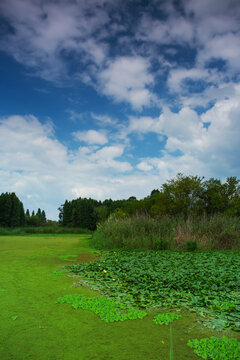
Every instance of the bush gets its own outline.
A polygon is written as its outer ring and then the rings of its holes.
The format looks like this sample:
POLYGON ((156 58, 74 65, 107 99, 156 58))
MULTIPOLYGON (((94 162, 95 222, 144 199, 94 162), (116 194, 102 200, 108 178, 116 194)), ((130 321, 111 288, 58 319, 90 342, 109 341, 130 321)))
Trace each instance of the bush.
POLYGON ((189 251, 193 251, 197 249, 197 242, 195 241, 187 241, 184 245, 185 250, 189 251))
POLYGON ((156 240, 154 245, 154 249, 157 250, 167 250, 168 248, 168 242, 165 240, 161 238, 160 238, 156 240))

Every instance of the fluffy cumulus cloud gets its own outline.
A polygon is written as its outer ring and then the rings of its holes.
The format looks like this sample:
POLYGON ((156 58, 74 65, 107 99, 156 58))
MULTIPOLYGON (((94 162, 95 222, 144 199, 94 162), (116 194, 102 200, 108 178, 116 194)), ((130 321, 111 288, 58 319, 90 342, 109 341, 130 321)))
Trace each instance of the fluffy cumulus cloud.
POLYGON ((153 82, 153 76, 149 73, 148 69, 149 65, 145 59, 141 57, 121 57, 110 63, 107 68, 102 71, 99 76, 101 91, 107 95, 111 96, 117 101, 126 101, 130 103, 134 108, 140 108, 144 105, 150 105, 152 98, 151 93, 148 88, 153 82))
MULTIPOLYGON (((69 149, 56 139, 51 123, 41 124, 34 116, 13 116, 0 120, 0 137, 1 187, 2 191, 14 191, 20 196, 26 207, 35 208, 39 206, 46 209, 49 217, 56 218, 57 208, 63 200, 81 196, 91 196, 98 199, 126 197, 133 195, 140 197, 149 194, 152 189, 181 171, 187 174, 200 174, 208 177, 212 176, 224 178, 225 174, 232 176, 240 173, 239 155, 240 111, 240 105, 237 96, 231 99, 218 101, 213 107, 201 115, 187 106, 174 114, 169 108, 165 108, 159 118, 131 118, 125 130, 125 137, 137 132, 143 135, 152 132, 167 138, 165 146, 161 151, 161 156, 155 157, 139 157, 136 165, 125 159, 126 145, 113 143, 108 145, 99 142, 90 143, 86 146, 80 146, 75 152, 69 149)), ((237 87, 238 95, 240 91, 237 87)))
MULTIPOLYGON (((159 98, 158 93, 154 91, 153 85, 158 85, 159 76, 163 75, 168 78, 167 84, 172 92, 182 100, 181 92, 184 91, 184 95, 192 96, 194 91, 199 89, 197 82, 201 81, 202 86, 215 85, 217 89, 226 79, 226 75, 219 67, 219 61, 224 62, 228 72, 227 78, 233 79, 239 71, 240 27, 239 21, 240 9, 239 2, 232 0, 220 0, 202 1, 190 0, 158 2, 143 5, 136 1, 123 2, 110 0, 104 1, 95 0, 90 3, 82 0, 71 2, 63 0, 59 1, 31 0, 1 0, 0 9, 3 21, 0 49, 8 53, 25 66, 34 74, 52 82, 63 84, 73 81, 81 81, 91 86, 101 94, 107 95, 116 102, 127 102, 135 109, 140 109, 144 106, 150 107, 159 98), (134 11, 128 7, 132 3, 134 11), (196 86, 192 86, 191 80, 196 86)), ((200 105, 207 105, 213 98, 198 96, 200 105)), ((196 105, 196 99, 192 104, 196 105)))
POLYGON ((6 51, 21 63, 28 66, 37 75, 47 80, 58 82, 68 79, 68 65, 65 57, 73 54, 79 58, 81 64, 91 63, 98 65, 105 59, 106 53, 106 46, 95 39, 92 34, 103 26, 109 21, 107 13, 101 8, 101 4, 97 7, 99 1, 93 1, 90 7, 82 1, 73 2, 61 1, 24 0, 20 2, 15 0, 2 0, 0 6, 0 10, 3 17, 7 20, 13 31, 7 32, 0 42, 0 49, 6 51), (87 15, 91 9, 91 15, 87 15))
MULTIPOLYGON (((123 145, 104 146, 100 148, 97 146, 81 147, 75 152, 69 150, 55 137, 51 123, 41 124, 35 116, 11 116, 0 120, 0 157, 1 169, 0 184, 2 191, 14 191, 20 196, 26 207, 33 209, 39 206, 46 209, 47 213, 50 218, 56 218, 57 208, 66 198, 72 198, 77 194, 76 189, 84 196, 92 196, 95 191, 95 197, 100 198, 101 196, 113 196, 116 198, 117 192, 114 184, 117 183, 118 189, 121 184, 115 178, 132 169, 131 165, 127 161, 123 161, 121 157, 124 153, 124 149, 123 145)), ((122 184, 127 191, 127 181, 124 180, 122 184)))
POLYGON ((138 165, 138 168, 144 171, 149 171, 153 167, 170 175, 177 172, 186 172, 191 174, 195 173, 223 178, 225 174, 230 177, 240 173, 239 153, 240 147, 239 143, 240 125, 240 109, 239 96, 226 100, 219 101, 210 109, 201 115, 188 107, 183 108, 177 113, 171 112, 168 108, 164 110, 158 119, 147 120, 151 126, 146 126, 146 118, 144 121, 145 126, 141 126, 142 119, 134 119, 135 127, 130 122, 129 131, 136 131, 144 133, 153 131, 159 134, 165 135, 167 139, 165 147, 160 158, 146 158, 141 160, 138 165), (139 126, 136 125, 139 121, 139 126))
POLYGON ((108 142, 107 136, 103 133, 95 130, 90 130, 86 131, 82 131, 74 132, 73 134, 76 140, 77 140, 88 143, 89 144, 95 144, 102 145, 108 142))

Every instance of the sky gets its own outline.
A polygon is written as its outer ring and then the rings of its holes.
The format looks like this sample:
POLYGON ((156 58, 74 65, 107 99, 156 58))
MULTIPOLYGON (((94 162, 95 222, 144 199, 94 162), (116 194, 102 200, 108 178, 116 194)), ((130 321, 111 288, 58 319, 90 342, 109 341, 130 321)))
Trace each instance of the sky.
POLYGON ((186 175, 213 177, 225 181, 228 176, 240 176, 240 2, 236 0, 140 0, 0 0, 0 192, 15 192, 27 210, 45 209, 48 219, 58 219, 58 206, 69 200, 79 197, 91 197, 98 200, 128 198, 132 196, 143 198, 180 172, 186 175))

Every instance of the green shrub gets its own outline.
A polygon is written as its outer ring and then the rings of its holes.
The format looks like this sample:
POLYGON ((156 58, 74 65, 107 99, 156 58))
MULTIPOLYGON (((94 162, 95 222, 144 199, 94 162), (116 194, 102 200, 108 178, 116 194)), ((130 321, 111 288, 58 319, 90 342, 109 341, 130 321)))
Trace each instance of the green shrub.
POLYGON ((196 339, 188 341, 187 345, 194 349, 194 352, 199 356, 204 359, 219 360, 240 360, 240 343, 235 339, 231 338, 227 338, 224 336, 221 338, 212 337, 208 338, 204 338, 199 340, 196 339))
POLYGON ((167 250, 168 248, 168 242, 165 240, 161 238, 159 238, 155 241, 154 248, 156 250, 167 250))
POLYGON ((190 251, 195 251, 197 248, 197 242, 195 241, 187 241, 184 245, 185 250, 190 251))

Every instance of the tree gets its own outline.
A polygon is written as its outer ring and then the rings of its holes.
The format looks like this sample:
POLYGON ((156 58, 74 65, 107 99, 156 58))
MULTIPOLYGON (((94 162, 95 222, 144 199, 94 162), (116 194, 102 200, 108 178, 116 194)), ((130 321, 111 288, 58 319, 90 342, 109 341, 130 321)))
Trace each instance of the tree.
POLYGON ((134 196, 130 196, 128 199, 128 201, 136 201, 138 199, 134 196))
POLYGON ((15 227, 24 225, 25 218, 23 205, 22 203, 16 195, 15 193, 2 193, 0 196, 0 226, 9 227, 15 227))
POLYGON ((71 201, 65 201, 64 205, 60 208, 61 212, 62 224, 64 226, 69 226, 86 228, 92 230, 96 230, 97 217, 97 213, 95 208, 98 203, 96 200, 83 198, 79 198, 71 201))
POLYGON ((224 195, 224 187, 219 179, 210 178, 210 179, 204 182, 204 201, 207 214, 211 215, 217 213, 221 213, 225 211, 227 206, 226 202, 227 200, 225 196, 224 195))
POLYGON ((153 189, 150 196, 153 196, 160 193, 161 192, 157 189, 153 189))
POLYGON ((105 221, 108 217, 109 213, 107 206, 102 205, 98 207, 97 206, 96 210, 98 222, 101 223, 105 221))
POLYGON ((47 219, 46 220, 46 215, 44 210, 42 210, 41 215, 41 223, 44 224, 46 223, 47 219))
POLYGON ((166 183, 162 185, 162 191, 169 199, 169 205, 167 210, 170 214, 177 215, 181 214, 186 217, 189 215, 194 215, 202 213, 204 208, 203 193, 203 177, 193 176, 185 176, 179 172, 176 177, 170 180, 166 183))

